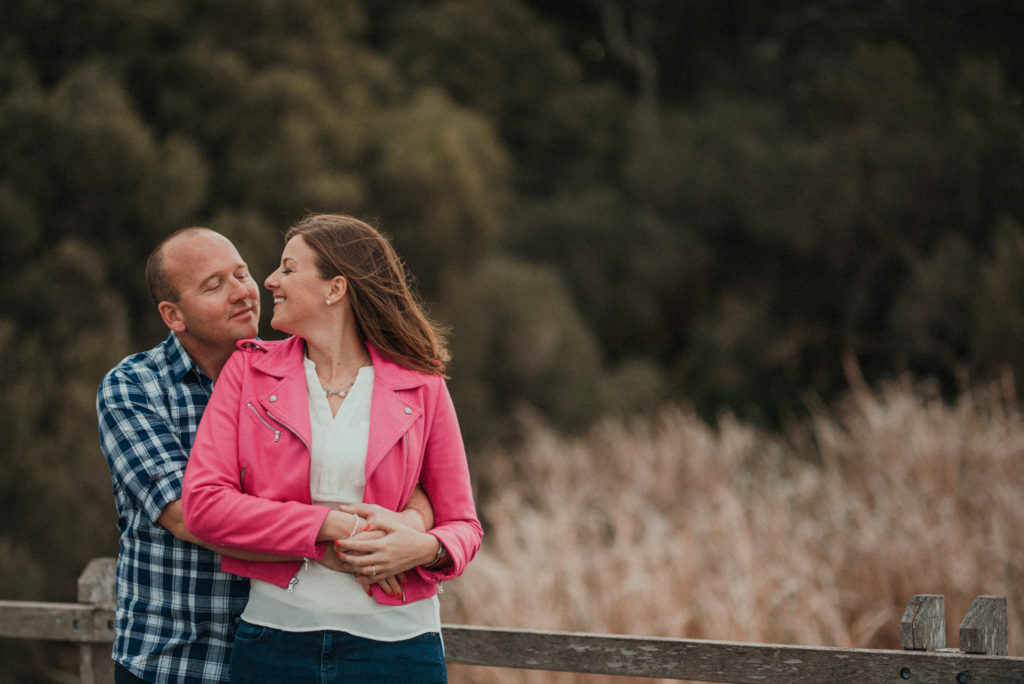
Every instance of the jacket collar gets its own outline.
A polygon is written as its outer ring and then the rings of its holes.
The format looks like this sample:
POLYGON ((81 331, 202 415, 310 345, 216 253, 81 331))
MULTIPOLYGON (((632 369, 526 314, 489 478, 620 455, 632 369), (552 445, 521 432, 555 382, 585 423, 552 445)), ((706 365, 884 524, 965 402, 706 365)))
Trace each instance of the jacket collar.
MULTIPOLYGON (((252 349, 265 351, 265 354, 253 363, 254 368, 273 377, 282 378, 302 370, 302 360, 304 352, 304 340, 296 336, 291 336, 281 341, 268 343, 258 339, 241 340, 237 345, 242 350, 252 349)), ((375 382, 397 391, 416 387, 425 383, 425 375, 417 371, 405 368, 385 357, 370 343, 365 344, 373 363, 375 382)))
POLYGON ((254 371, 253 389, 260 404, 276 420, 280 422, 293 432, 309 447, 312 440, 306 383, 302 364, 303 352, 303 341, 296 337, 289 337, 282 341, 243 340, 236 345, 245 353, 260 354, 251 364, 254 371))
MULTIPOLYGON (((365 473, 368 478, 376 466, 423 413, 424 408, 416 393, 402 392, 425 385, 428 375, 401 366, 381 355, 372 344, 366 343, 374 366, 374 389, 371 404, 370 430, 365 473)), ((304 342, 300 337, 292 336, 279 342, 266 342, 259 340, 244 340, 238 344, 240 349, 266 352, 253 362, 253 368, 266 376, 266 381, 253 384, 260 402, 273 415, 293 430, 309 446, 311 442, 311 433, 305 372, 303 366, 304 342)))

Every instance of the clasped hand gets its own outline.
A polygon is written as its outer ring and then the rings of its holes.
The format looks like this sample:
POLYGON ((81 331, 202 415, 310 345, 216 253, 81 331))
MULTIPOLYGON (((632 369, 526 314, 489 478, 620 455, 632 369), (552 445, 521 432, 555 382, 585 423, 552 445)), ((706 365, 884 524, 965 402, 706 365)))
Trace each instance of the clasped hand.
POLYGON ((436 543, 431 536, 405 525, 398 513, 374 504, 360 503, 337 507, 343 512, 358 515, 368 523, 349 538, 335 540, 324 555, 322 563, 328 568, 353 574, 370 595, 371 585, 376 584, 388 595, 397 599, 405 598, 402 586, 405 582, 405 572, 423 563, 423 548, 436 543))

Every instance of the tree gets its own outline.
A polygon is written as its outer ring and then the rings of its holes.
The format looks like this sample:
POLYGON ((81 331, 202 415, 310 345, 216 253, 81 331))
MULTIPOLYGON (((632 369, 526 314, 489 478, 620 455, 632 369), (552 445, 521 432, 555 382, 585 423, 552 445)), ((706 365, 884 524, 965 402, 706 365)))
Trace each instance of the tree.
POLYGON ((516 412, 524 407, 533 407, 555 424, 577 429, 583 427, 608 404, 597 343, 577 313, 561 279, 553 269, 523 263, 504 257, 492 257, 481 262, 470 274, 449 278, 442 315, 453 324, 451 372, 454 378, 452 390, 466 437, 472 442, 505 441, 516 437, 516 412))

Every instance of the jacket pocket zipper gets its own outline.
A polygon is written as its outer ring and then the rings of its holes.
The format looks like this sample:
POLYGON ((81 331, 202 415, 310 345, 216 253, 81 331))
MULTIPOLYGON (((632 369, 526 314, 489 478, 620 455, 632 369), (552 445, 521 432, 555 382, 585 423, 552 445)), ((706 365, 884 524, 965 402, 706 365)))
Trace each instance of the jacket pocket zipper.
MULTIPOLYGON (((296 436, 303 444, 307 450, 312 451, 306 440, 294 429, 286 423, 282 421, 267 410, 266 417, 273 421, 296 436)), ((275 431, 279 438, 280 434, 280 430, 275 431)), ((276 437, 274 441, 278 441, 276 437)))
POLYGON ((247 406, 254 414, 258 420, 274 433, 274 442, 278 442, 281 434, 281 431, 275 428, 266 421, 259 413, 252 403, 248 401, 247 406))

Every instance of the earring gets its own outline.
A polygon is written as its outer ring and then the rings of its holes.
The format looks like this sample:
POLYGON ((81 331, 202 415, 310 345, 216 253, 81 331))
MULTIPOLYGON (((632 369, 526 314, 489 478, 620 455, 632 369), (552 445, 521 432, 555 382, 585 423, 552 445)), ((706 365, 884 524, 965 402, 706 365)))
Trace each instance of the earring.
POLYGON ((326 305, 330 306, 333 303, 331 299, 329 298, 327 299, 326 300, 326 305))

